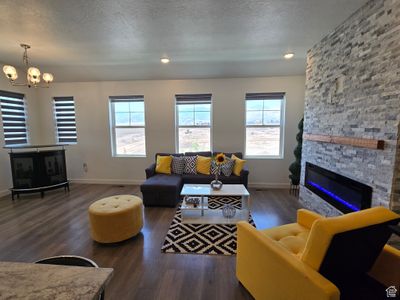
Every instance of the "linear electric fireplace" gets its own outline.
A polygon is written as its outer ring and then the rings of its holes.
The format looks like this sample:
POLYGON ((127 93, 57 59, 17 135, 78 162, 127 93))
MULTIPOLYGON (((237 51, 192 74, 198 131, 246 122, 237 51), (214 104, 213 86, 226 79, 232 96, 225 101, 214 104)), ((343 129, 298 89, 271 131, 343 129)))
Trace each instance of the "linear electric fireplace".
POLYGON ((371 207, 372 189, 371 187, 362 183, 320 167, 310 163, 306 162, 305 179, 305 186, 310 190, 326 201, 330 204, 344 213, 347 213, 357 211, 371 207))

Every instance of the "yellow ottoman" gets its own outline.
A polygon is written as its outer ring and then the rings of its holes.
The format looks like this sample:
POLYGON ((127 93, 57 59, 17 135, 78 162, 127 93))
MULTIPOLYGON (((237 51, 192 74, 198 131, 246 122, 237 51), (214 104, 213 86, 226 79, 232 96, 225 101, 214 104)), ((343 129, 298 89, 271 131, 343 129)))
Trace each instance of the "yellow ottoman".
POLYGON ((88 211, 91 231, 91 236, 93 240, 102 243, 114 243, 128 239, 138 234, 143 226, 143 208, 142 199, 136 196, 128 195, 118 195, 101 199, 91 204, 88 211))

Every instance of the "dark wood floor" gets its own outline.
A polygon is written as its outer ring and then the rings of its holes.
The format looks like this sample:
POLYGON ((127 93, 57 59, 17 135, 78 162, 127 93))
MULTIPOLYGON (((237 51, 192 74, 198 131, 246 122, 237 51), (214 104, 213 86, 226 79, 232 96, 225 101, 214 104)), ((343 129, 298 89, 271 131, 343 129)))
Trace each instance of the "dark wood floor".
MULTIPOLYGON (((160 248, 175 212, 174 208, 145 208, 145 225, 140 235, 123 243, 111 245, 102 245, 92 241, 89 234, 87 209, 91 202, 106 196, 118 194, 132 194, 141 195, 138 186, 86 185, 72 184, 70 194, 64 194, 62 190, 47 192, 45 198, 41 199, 39 195, 23 195, 13 202, 10 196, 0 198, 0 261, 11 261, 32 262, 41 258, 57 255, 70 254, 87 257, 97 262, 100 267, 114 267, 114 275, 106 290, 106 299, 220 299, 251 299, 250 295, 235 279, 235 256, 196 255, 182 254, 162 254, 160 248)), ((252 213, 257 227, 261 229, 295 221, 296 211, 300 206, 296 198, 290 195, 287 190, 260 190, 250 189, 252 200, 252 213)))

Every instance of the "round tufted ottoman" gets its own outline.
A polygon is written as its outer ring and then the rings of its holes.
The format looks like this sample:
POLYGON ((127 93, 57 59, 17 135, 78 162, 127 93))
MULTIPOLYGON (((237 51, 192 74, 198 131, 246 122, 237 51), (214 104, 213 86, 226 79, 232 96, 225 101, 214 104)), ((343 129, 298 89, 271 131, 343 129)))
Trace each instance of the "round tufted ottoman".
POLYGON ((122 241, 130 238, 139 233, 143 226, 143 206, 142 201, 139 197, 130 195, 118 195, 101 199, 91 204, 88 211, 91 231, 91 236, 93 240, 102 243, 112 243, 122 241))

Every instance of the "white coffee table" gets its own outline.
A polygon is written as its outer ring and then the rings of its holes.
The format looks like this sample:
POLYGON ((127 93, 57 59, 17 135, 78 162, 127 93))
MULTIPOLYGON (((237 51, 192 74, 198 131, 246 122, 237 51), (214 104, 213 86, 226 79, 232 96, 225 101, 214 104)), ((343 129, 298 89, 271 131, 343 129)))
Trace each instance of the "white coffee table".
POLYGON ((184 184, 183 188, 181 192, 181 196, 191 196, 200 198, 200 204, 196 207, 186 205, 182 205, 181 209, 182 215, 182 223, 201 224, 235 224, 241 220, 249 220, 250 204, 250 195, 246 188, 241 184, 224 184, 221 190, 213 190, 209 184, 184 184), (236 213, 234 217, 230 218, 225 218, 222 214, 222 209, 208 209, 208 196, 241 196, 241 209, 236 209, 236 213))

